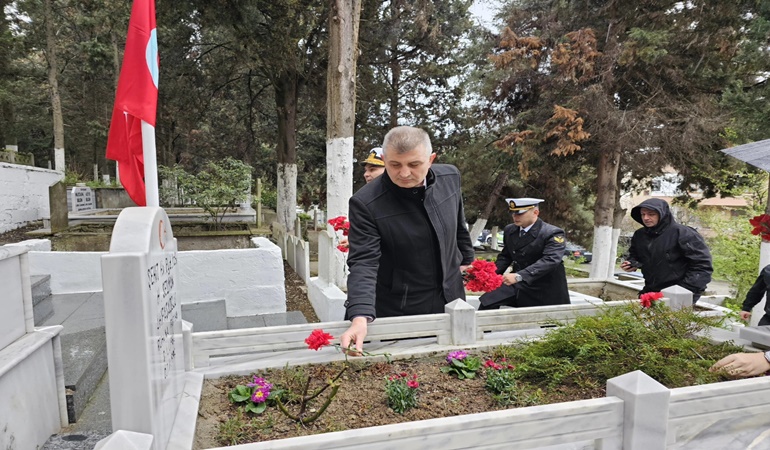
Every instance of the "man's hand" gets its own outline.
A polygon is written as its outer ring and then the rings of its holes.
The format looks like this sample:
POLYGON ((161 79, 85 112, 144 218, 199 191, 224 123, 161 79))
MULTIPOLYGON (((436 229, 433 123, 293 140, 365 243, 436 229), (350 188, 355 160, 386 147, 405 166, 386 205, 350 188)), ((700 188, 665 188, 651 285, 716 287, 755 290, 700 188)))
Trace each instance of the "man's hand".
POLYGON ((637 270, 629 261, 624 261, 620 264, 620 268, 626 272, 633 272, 637 270))
POLYGON ((740 311, 740 316, 741 320, 746 321, 748 321, 749 320, 751 316, 751 312, 745 311, 740 311))
POLYGON ((737 353, 726 356, 713 365, 709 370, 712 372, 724 371, 730 375, 738 377, 748 377, 762 374, 770 370, 770 362, 767 361, 763 353, 737 353))
POLYGON ((367 334, 368 321, 366 317, 356 317, 351 321, 351 325, 341 336, 341 345, 346 353, 352 356, 360 356, 362 352, 364 340, 367 334), (352 343, 355 347, 355 351, 349 349, 352 343))
POLYGON ((508 285, 513 285, 517 283, 516 274, 517 273, 507 273, 503 275, 503 284, 508 285))
POLYGON ((465 271, 472 265, 461 265, 460 267, 460 271, 461 273, 465 273, 465 271))

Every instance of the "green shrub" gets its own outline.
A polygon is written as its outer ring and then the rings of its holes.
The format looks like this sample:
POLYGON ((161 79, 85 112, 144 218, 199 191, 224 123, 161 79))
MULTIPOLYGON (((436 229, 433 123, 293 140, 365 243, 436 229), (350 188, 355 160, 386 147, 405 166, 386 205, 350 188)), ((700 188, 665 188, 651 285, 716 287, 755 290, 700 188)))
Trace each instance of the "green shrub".
POLYGON ((168 186, 161 189, 161 198, 167 198, 175 196, 180 192, 195 205, 204 209, 211 217, 217 226, 221 226, 226 210, 235 206, 237 202, 243 200, 250 191, 251 167, 235 159, 228 157, 218 163, 214 162, 207 163, 203 171, 195 175, 189 173, 179 166, 171 168, 160 166, 159 171, 160 177, 172 181, 168 186))
POLYGON ((504 357, 515 365, 516 380, 534 385, 549 387, 564 386, 603 386, 605 380, 639 369, 666 386, 679 386, 708 383, 720 380, 720 375, 708 371, 709 367, 728 353, 743 351, 732 344, 713 344, 702 334, 707 328, 719 326, 722 319, 701 317, 689 310, 674 311, 663 305, 652 308, 643 308, 635 302, 623 307, 607 307, 599 315, 578 317, 574 323, 551 329, 543 339, 516 346, 500 347, 494 351, 496 358, 504 357))
MULTIPOLYGON (((261 194, 261 202, 263 207, 274 210, 277 210, 277 191, 274 189, 268 189, 263 185, 261 194)), ((255 199, 255 201, 259 201, 260 199, 255 199)))
POLYGON ((752 227, 748 221, 749 217, 727 218, 717 214, 703 214, 701 220, 707 227, 719 231, 716 235, 707 239, 713 258, 714 275, 730 283, 735 291, 732 296, 737 302, 742 302, 748 290, 756 279, 758 272, 760 246, 761 242, 760 238, 751 234, 752 227))

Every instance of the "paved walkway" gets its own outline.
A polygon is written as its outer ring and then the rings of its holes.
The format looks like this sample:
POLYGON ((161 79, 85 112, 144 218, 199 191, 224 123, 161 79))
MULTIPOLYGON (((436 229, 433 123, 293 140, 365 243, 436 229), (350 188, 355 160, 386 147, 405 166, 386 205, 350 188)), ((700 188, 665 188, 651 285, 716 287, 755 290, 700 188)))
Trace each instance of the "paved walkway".
MULTIPOLYGON (((92 450, 97 442, 112 433, 111 412, 110 412, 108 376, 106 372, 98 382, 96 389, 86 405, 77 422, 64 428, 56 435, 52 436, 42 450, 92 450)), ((53 307, 54 313, 41 325, 63 325, 62 340, 66 340, 68 336, 77 339, 76 333, 83 337, 88 336, 89 332, 102 332, 104 325, 104 317, 103 298, 101 292, 76 294, 60 294, 52 296, 53 307)), ((76 355, 79 347, 69 347, 70 354, 66 356, 71 361, 85 355, 76 355)))

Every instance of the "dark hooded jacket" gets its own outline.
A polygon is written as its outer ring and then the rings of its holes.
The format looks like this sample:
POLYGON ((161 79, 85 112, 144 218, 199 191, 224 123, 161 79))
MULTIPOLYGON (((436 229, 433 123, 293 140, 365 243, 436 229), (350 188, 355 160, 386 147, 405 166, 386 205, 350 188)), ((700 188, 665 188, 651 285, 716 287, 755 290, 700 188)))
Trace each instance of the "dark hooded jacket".
POLYGON ((470 264, 475 257, 469 233, 466 227, 460 187, 460 173, 453 165, 433 164, 426 178, 427 187, 403 189, 394 184, 386 173, 364 186, 352 196, 349 202, 350 226, 349 236, 350 250, 347 263, 349 267, 346 320, 358 316, 383 317, 437 313, 443 313, 445 304, 459 298, 466 299, 460 266, 470 264))
POLYGON ((668 203, 660 199, 648 199, 632 209, 631 218, 644 225, 641 216, 641 209, 644 208, 656 211, 660 217, 658 224, 653 227, 644 227, 637 230, 632 237, 628 259, 631 264, 641 269, 646 284, 639 294, 650 292, 658 292, 665 288, 676 285, 686 288, 696 295, 701 295, 710 281, 713 270, 711 254, 702 236, 692 228, 675 222, 672 216, 668 203))
MULTIPOLYGON (((751 312, 753 308, 763 300, 766 296, 770 297, 770 265, 767 265, 761 270, 760 274, 753 285, 748 292, 742 306, 743 311, 751 312)), ((759 325, 765 325, 770 324, 770 301, 765 302, 765 315, 759 325)))

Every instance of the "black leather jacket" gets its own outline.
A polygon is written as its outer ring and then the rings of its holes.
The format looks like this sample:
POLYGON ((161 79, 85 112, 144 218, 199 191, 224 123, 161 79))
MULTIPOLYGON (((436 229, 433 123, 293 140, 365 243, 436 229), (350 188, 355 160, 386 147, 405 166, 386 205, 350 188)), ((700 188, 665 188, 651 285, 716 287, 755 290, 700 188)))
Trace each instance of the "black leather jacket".
POLYGON ((460 188, 460 173, 454 166, 434 164, 429 171, 424 192, 419 188, 407 190, 396 186, 385 173, 356 192, 349 202, 350 229, 349 234, 350 250, 347 263, 349 267, 346 319, 358 316, 382 317, 434 313, 441 313, 446 302, 466 297, 459 266, 471 263, 474 258, 474 250, 466 227, 460 188))

